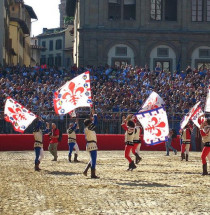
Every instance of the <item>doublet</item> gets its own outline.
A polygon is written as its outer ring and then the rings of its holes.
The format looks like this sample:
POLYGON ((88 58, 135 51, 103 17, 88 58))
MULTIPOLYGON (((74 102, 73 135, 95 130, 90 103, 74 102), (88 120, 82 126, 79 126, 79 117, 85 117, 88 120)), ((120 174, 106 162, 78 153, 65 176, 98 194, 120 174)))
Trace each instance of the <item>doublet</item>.
POLYGON ((76 135, 75 131, 71 128, 70 127, 67 131, 68 137, 68 143, 73 143, 71 142, 76 143, 76 135))
POLYGON ((95 127, 94 123, 92 123, 84 129, 84 131, 87 143, 86 148, 87 151, 91 151, 96 150, 98 149, 97 144, 97 139, 95 129, 95 127))
POLYGON ((133 143, 139 143, 140 145, 141 141, 140 138, 140 134, 141 130, 140 127, 136 127, 135 130, 133 141, 133 143))
POLYGON ((134 132, 135 132, 134 128, 131 128, 129 126, 125 133, 125 144, 128 145, 133 145, 134 136, 134 132))
POLYGON ((40 131, 34 132, 33 132, 35 140, 34 147, 39 147, 43 148, 43 134, 41 129, 38 130, 40 131))
POLYGON ((185 144, 189 144, 191 140, 191 133, 189 128, 185 128, 187 129, 183 129, 181 137, 183 143, 185 144))

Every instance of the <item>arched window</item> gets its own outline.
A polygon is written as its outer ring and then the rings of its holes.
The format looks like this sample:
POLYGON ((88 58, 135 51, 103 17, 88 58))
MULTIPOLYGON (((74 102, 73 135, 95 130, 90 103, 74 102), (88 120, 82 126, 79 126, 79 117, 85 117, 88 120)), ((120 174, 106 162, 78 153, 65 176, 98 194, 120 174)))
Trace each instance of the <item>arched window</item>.
POLYGON ((191 67, 193 68, 202 69, 206 68, 210 69, 210 47, 208 46, 201 46, 197 48, 192 52, 191 60, 192 58, 192 63, 191 67))
POLYGON ((134 66, 135 65, 134 58, 134 51, 128 46, 124 44, 117 44, 110 48, 110 49, 108 53, 108 65, 121 67, 122 66, 126 65, 130 65, 130 64, 134 66))
POLYGON ((176 62, 177 60, 176 55, 173 49, 170 47, 166 45, 161 45, 154 47, 150 53, 150 68, 156 69, 154 68, 158 65, 161 70, 170 71, 174 71, 176 68, 176 62))

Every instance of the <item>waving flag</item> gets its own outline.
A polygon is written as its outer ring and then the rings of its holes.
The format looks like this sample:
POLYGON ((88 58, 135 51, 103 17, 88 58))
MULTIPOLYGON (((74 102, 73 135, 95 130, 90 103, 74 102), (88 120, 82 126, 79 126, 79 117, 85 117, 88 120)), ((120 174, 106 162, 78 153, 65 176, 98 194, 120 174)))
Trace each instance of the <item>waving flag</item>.
POLYGON ((10 97, 8 97, 5 104, 4 113, 5 119, 7 122, 11 122, 15 131, 17 131, 23 133, 26 128, 31 124, 36 117, 37 116, 28 110, 23 106, 16 101, 14 100, 10 97))
POLYGON ((201 117, 201 122, 202 121, 204 121, 204 117, 202 117, 201 116, 205 115, 204 114, 204 113, 201 108, 202 107, 198 107, 192 116, 191 119, 195 125, 199 128, 200 128, 200 123, 199 125, 198 119, 201 117))
POLYGON ((165 102, 163 100, 156 92, 152 92, 145 102, 141 108, 139 112, 141 112, 149 110, 156 109, 156 108, 164 106, 165 102))
POLYGON ((165 109, 162 107, 161 107, 154 109, 139 113, 136 115, 138 119, 142 125, 144 129, 144 139, 145 143, 149 145, 153 145, 158 144, 167 140, 168 140, 169 128, 167 116, 165 109))
POLYGON ((167 116, 164 106, 165 102, 163 100, 157 93, 153 92, 152 92, 149 97, 143 105, 142 107, 136 115, 138 120, 139 120, 142 125, 144 129, 144 139, 145 143, 149 145, 153 145, 158 144, 167 140, 168 140, 169 128, 167 116))
POLYGON ((90 78, 89 72, 86 72, 69 81, 59 89, 59 90, 54 93, 54 100, 53 98, 54 103, 54 107, 56 114, 60 114, 59 115, 68 113, 75 109, 79 107, 90 107, 92 103, 91 97, 90 78))
POLYGON ((195 114, 200 103, 199 101, 198 103, 196 103, 184 117, 182 120, 180 126, 182 130, 186 125, 187 125, 189 121, 194 115, 195 114))
POLYGON ((210 85, 209 85, 207 98, 206 99, 206 103, 204 111, 206 112, 210 112, 210 85))

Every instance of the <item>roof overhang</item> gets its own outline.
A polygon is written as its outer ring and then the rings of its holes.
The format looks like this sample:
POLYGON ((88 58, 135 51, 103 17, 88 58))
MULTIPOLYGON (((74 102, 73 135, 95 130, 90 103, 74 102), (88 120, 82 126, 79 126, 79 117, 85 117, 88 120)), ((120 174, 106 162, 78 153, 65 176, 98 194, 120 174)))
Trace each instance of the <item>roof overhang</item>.
POLYGON ((29 14, 32 19, 38 19, 36 14, 31 6, 28 5, 24 5, 29 14))
POLYGON ((20 26, 24 34, 30 34, 29 28, 28 27, 26 23, 22 20, 18 18, 11 17, 10 20, 11 21, 17 22, 20 26))

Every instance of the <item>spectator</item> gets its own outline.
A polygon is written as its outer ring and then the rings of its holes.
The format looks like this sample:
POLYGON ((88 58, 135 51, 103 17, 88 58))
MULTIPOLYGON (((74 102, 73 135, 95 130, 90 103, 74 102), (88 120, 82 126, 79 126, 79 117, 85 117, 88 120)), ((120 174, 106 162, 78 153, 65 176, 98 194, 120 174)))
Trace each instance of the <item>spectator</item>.
MULTIPOLYGON (((181 118, 197 101, 201 101, 204 107, 208 87, 210 78, 210 70, 206 68, 192 71, 190 66, 179 74, 176 73, 172 76, 170 72, 156 70, 152 72, 147 65, 143 68, 126 65, 121 68, 105 66, 105 67, 100 66, 98 67, 88 66, 85 70, 82 66, 78 68, 74 64, 73 68, 60 70, 54 67, 48 68, 33 67, 7 66, 1 68, 0 73, 0 103, 1 111, 3 111, 5 101, 8 96, 12 97, 34 112, 39 114, 49 121, 55 120, 55 116, 53 104, 53 93, 67 81, 84 72, 88 69, 91 74, 91 86, 93 102, 98 113, 106 113, 100 116, 107 119, 107 112, 112 120, 115 113, 126 112, 134 112, 138 111, 143 103, 152 91, 156 92, 163 98, 166 103, 166 109, 169 115, 174 111, 177 120, 181 118)), ((85 116, 84 112, 85 108, 79 109, 77 113, 85 116)))

